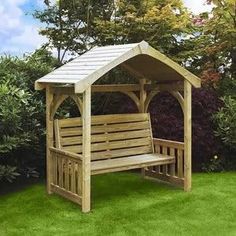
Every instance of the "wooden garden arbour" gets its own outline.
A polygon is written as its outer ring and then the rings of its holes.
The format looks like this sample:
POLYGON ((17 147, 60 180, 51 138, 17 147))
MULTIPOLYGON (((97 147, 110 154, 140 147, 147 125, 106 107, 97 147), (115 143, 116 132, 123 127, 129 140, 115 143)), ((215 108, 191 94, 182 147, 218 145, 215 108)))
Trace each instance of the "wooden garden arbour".
POLYGON ((179 186, 183 186, 185 191, 191 190, 191 92, 192 86, 197 87, 201 86, 200 79, 170 59, 153 48, 143 40, 141 43, 100 47, 96 47, 76 59, 57 69, 47 75, 36 81, 35 86, 36 90, 46 89, 46 118, 47 140, 47 193, 55 192, 69 199, 82 205, 82 211, 86 212, 90 211, 90 198, 91 158, 91 92, 120 92, 129 96, 136 104, 140 113, 147 112, 149 103, 156 94, 161 91, 167 91, 177 99, 181 106, 184 116, 184 143, 158 139, 153 139, 154 150, 158 153, 163 152, 166 154, 174 156, 178 159, 183 154, 184 160, 179 159, 176 164, 164 164, 159 168, 154 171, 154 167, 146 168, 142 168, 142 175, 149 178, 154 178, 163 180, 179 186), (82 154, 78 155, 74 153, 60 150, 61 146, 54 140, 59 140, 58 135, 58 131, 55 127, 54 115, 62 102, 68 97, 72 98, 78 106, 82 117, 82 154), (139 83, 135 84, 123 84, 93 85, 101 76, 117 66, 120 66, 131 74, 136 77, 139 83), (71 178, 81 174, 81 195, 75 194, 76 191, 71 187, 67 190, 65 186, 71 184, 71 178), (65 181, 63 187, 54 185, 55 175, 58 182, 65 181), (64 161, 60 168, 58 166, 60 162, 54 163, 54 156, 64 161), (58 176, 58 173, 64 176, 68 174, 68 178, 64 180, 62 176, 58 176))

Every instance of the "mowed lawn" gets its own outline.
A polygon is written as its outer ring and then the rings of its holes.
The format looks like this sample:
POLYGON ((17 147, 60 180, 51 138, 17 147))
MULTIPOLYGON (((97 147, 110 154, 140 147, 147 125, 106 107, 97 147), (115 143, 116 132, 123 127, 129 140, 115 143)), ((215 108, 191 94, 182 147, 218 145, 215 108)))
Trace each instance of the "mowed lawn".
POLYGON ((203 236, 208 235, 220 236, 225 235, 236 235, 236 173, 198 174, 193 174, 193 189, 191 193, 186 193, 179 189, 166 185, 142 179, 137 173, 116 173, 92 177, 92 211, 88 214, 81 213, 79 206, 55 195, 48 196, 45 192, 45 188, 44 184, 33 185, 22 191, 0 197, 0 236, 10 235, 14 236, 19 235, 102 235, 189 235, 199 235, 203 236))

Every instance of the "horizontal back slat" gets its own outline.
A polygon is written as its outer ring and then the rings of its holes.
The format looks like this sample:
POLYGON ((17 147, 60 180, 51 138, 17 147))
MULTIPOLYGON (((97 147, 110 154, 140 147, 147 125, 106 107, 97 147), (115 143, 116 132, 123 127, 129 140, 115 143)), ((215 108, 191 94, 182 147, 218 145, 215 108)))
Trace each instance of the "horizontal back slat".
MULTIPOLYGON (((122 123, 138 121, 148 121, 149 119, 149 115, 146 113, 136 113, 132 114, 121 114, 103 115, 91 116, 91 121, 92 125, 106 124, 107 123, 111 124, 118 123, 122 123)), ((73 118, 71 118, 58 120, 60 128, 82 126, 82 119, 77 117, 73 118)))
MULTIPOLYGON (((138 130, 148 129, 149 125, 148 121, 143 121, 139 122, 125 123, 115 124, 97 125, 92 125, 91 134, 108 133, 127 131, 138 130)), ((81 127, 70 127, 66 128, 62 128, 60 131, 61 137, 65 137, 77 135, 81 135, 82 134, 82 130, 81 127)))
MULTIPOLYGON (((116 133, 109 133, 99 134, 95 134, 91 136, 91 141, 92 143, 101 142, 112 141, 119 140, 136 138, 149 137, 150 135, 150 131, 149 129, 146 129, 142 130, 135 130, 131 132, 129 131, 120 132, 116 133)), ((82 136, 71 136, 69 137, 64 137, 61 141, 62 146, 65 146, 82 144, 82 136)))
MULTIPOLYGON (((107 150, 116 149, 120 149, 128 147, 146 146, 146 145, 150 144, 150 137, 144 137, 146 138, 141 138, 126 140, 122 140, 110 142, 92 143, 91 146, 91 151, 93 152, 107 150)), ((81 153, 82 151, 82 145, 75 145, 73 146, 64 146, 63 149, 67 151, 75 152, 76 153, 81 153)))
MULTIPOLYGON (((149 115, 145 113, 139 113, 135 114, 127 114, 107 115, 91 116, 91 144, 92 160, 96 160, 126 156, 134 155, 151 153, 153 152, 152 145, 150 125, 149 115)), ((55 121, 56 137, 56 146, 64 150, 81 154, 82 150, 82 118, 68 118, 70 119, 57 120, 55 121)))

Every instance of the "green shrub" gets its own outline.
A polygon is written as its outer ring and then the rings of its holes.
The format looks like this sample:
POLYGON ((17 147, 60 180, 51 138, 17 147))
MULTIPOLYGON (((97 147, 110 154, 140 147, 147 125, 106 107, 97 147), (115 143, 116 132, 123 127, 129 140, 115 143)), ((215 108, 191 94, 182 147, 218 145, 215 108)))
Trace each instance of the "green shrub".
POLYGON ((4 166, 0 165, 0 182, 6 180, 9 182, 13 182, 13 181, 16 177, 20 175, 16 170, 16 167, 8 166, 9 165, 4 166))
POLYGON ((4 171, 7 165, 9 171, 13 169, 16 170, 25 176, 38 176, 36 169, 44 167, 45 147, 45 119, 44 94, 34 90, 34 84, 35 80, 43 76, 51 71, 55 65, 54 60, 50 53, 49 53, 43 49, 39 49, 34 54, 26 56, 22 59, 8 56, 0 57, 0 142, 0 165, 2 169, 2 176, 0 180, 12 179, 8 177, 8 172, 4 171))
POLYGON ((214 119, 217 125, 217 127, 215 133, 218 137, 220 137, 224 144, 231 149, 232 149, 236 150, 236 99, 231 96, 224 96, 222 99, 224 103, 224 107, 223 107, 214 115, 214 119))

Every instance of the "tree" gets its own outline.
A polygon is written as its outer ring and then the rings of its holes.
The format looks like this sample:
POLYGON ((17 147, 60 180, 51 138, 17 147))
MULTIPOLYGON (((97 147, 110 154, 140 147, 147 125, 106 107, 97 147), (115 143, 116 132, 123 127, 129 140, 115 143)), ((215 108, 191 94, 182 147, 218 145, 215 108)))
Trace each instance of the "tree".
POLYGON ((235 78, 236 74, 236 4, 234 0, 208 0, 207 3, 214 3, 213 8, 211 13, 204 13, 194 17, 195 33, 189 40, 189 46, 188 55, 189 59, 188 67, 201 76, 204 82, 212 84, 216 86, 219 80, 228 77, 235 78))
POLYGON ((41 11, 35 11, 34 16, 35 18, 40 20, 42 23, 46 23, 46 27, 39 32, 48 38, 49 42, 47 46, 52 47, 57 49, 57 54, 58 62, 62 63, 64 59, 67 52, 72 54, 76 53, 80 54, 86 51, 94 44, 94 40, 91 35, 90 31, 92 30, 93 26, 94 17, 105 18, 110 18, 112 13, 111 7, 113 6, 113 1, 105 0, 100 1, 90 0, 75 0, 71 1, 67 0, 59 0, 55 3, 51 3, 50 1, 45 1, 45 9, 41 11))
POLYGON ((143 40, 147 41, 156 48, 169 55, 177 59, 177 55, 182 47, 183 36, 191 31, 191 22, 190 15, 183 5, 182 1, 176 0, 134 0, 130 1, 126 0, 104 0, 100 1, 90 0, 75 1, 60 0, 55 4, 51 4, 48 1, 45 9, 41 11, 36 11, 34 15, 39 20, 47 25, 40 33, 48 37, 50 46, 57 48, 58 54, 58 60, 62 62, 66 53, 69 52, 81 54, 95 45, 120 44, 134 42, 139 42, 143 40))

